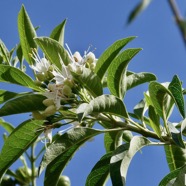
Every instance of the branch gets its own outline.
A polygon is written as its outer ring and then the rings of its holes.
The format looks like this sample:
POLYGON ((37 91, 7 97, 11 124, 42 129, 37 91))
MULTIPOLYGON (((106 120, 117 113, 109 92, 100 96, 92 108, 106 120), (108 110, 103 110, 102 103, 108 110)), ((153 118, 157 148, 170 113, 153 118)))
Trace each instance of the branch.
POLYGON ((168 2, 172 11, 173 14, 175 18, 176 22, 178 26, 183 39, 185 46, 186 44, 186 39, 184 31, 182 28, 182 26, 180 26, 180 23, 184 22, 183 21, 183 19, 181 15, 177 5, 175 1, 176 0, 168 0, 168 2))

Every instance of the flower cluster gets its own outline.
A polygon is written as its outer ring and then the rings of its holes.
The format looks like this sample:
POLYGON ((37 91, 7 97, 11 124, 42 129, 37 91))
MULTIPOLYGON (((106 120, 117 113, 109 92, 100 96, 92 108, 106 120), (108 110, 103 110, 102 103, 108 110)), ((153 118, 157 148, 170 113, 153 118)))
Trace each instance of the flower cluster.
MULTIPOLYGON (((46 107, 46 109, 42 112, 34 112, 32 116, 36 119, 41 118, 41 119, 45 119, 50 116, 54 115, 57 111, 59 111, 62 106, 61 103, 65 100, 68 104, 68 101, 74 99, 75 95, 73 91, 75 84, 71 71, 77 74, 81 74, 82 72, 82 68, 88 68, 94 71, 95 65, 97 60, 93 52, 85 52, 84 56, 82 57, 79 52, 76 51, 73 55, 67 45, 69 57, 71 59, 71 63, 67 66, 64 64, 62 59, 60 58, 62 69, 58 69, 55 65, 51 64, 49 60, 46 57, 40 58, 38 54, 34 49, 32 56, 35 62, 35 64, 30 66, 35 72, 36 77, 38 82, 45 84, 46 86, 46 91, 43 93, 46 98, 43 102, 43 103, 46 107)), ((50 132, 46 131, 45 132, 45 137, 49 139, 50 142, 51 140, 51 129, 50 132)))

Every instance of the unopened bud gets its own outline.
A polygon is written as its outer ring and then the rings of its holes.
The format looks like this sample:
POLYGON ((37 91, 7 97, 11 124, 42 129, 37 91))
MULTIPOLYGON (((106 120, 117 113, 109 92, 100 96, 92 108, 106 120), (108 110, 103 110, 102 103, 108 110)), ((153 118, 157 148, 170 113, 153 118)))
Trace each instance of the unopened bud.
POLYGON ((63 85, 68 85, 71 89, 73 87, 73 83, 72 80, 66 79, 65 79, 63 83, 65 84, 63 85))
POLYGON ((44 101, 43 99, 43 104, 46 106, 54 105, 54 100, 52 99, 45 99, 44 101))
POLYGON ((46 117, 42 115, 39 111, 33 111, 32 114, 33 118, 37 120, 44 120, 46 117))
POLYGON ((56 109, 55 105, 51 105, 47 107, 43 113, 43 115, 47 117, 48 116, 54 115, 56 113, 56 109))
POLYGON ((45 81, 46 79, 46 78, 45 74, 39 73, 37 74, 36 75, 37 79, 40 81, 45 81))
POLYGON ((84 60, 86 62, 84 63, 89 63, 90 64, 94 62, 96 58, 95 57, 94 53, 90 52, 86 55, 86 56, 84 60))
POLYGON ((93 64, 90 64, 90 69, 93 70, 95 69, 95 63, 91 63, 93 64))
POLYGON ((82 58, 82 57, 79 52, 76 51, 73 56, 76 63, 77 62, 81 62, 82 58))
POLYGON ((67 96, 70 96, 72 92, 71 88, 67 85, 64 85, 62 91, 63 94, 67 96))

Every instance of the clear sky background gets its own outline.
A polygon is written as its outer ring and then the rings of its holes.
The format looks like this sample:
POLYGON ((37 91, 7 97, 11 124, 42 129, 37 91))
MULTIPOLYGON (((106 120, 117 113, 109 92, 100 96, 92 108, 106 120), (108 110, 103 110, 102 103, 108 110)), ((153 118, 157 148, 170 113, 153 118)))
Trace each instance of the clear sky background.
MULTIPOLYGON (((41 26, 37 32, 39 36, 49 36, 54 27, 60 23, 66 18, 68 19, 66 27, 65 41, 74 53, 77 50, 83 53, 91 43, 96 50, 95 53, 97 57, 110 45, 116 40, 130 36, 139 36, 126 47, 139 47, 144 49, 132 60, 129 66, 129 70, 136 72, 151 72, 156 74, 159 82, 171 81, 173 75, 177 74, 183 82, 184 87, 186 84, 186 48, 184 45, 178 29, 174 23, 173 17, 169 7, 167 1, 153 1, 147 10, 136 19, 131 25, 127 26, 126 23, 127 17, 138 1, 136 0, 131 1, 123 0, 96 0, 92 1, 86 0, 75 1, 71 0, 62 1, 36 0, 27 1, 1 0, 0 5, 1 9, 0 14, 0 37, 6 45, 9 50, 19 43, 17 24, 17 16, 22 4, 24 4, 34 26, 41 26)), ((164 154, 164 147, 145 147, 143 150, 135 155, 129 168, 126 186, 133 186, 138 185, 141 186, 156 186, 159 182, 169 171, 164 154)), ((69 164, 63 174, 70 177, 72 186, 83 186, 87 176, 93 166, 105 152, 103 148, 103 136, 100 135, 91 142, 86 143, 77 153, 74 158, 69 164)), ((128 110, 132 111, 133 107, 143 98, 143 94, 147 89, 147 84, 128 92, 125 100, 128 110)), ((19 116, 4 117, 4 119, 16 125, 23 121, 26 118, 19 116)), ((178 3, 184 16, 186 12, 186 2, 179 0, 178 3)), ((172 122, 179 122, 181 119, 176 110, 171 119, 172 122)), ((0 89, 15 89, 0 83, 0 89)), ((43 174, 38 182, 38 186, 42 186, 43 174)), ((106 186, 111 186, 110 180, 106 186)), ((19 165, 16 163, 14 168, 19 165)))

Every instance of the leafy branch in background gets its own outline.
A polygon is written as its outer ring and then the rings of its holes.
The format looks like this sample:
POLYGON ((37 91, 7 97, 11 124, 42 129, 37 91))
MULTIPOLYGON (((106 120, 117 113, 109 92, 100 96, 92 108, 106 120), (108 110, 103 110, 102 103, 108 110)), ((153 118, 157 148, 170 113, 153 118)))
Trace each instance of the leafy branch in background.
MULTIPOLYGON (((70 185, 70 179, 63 175, 63 171, 81 146, 93 137, 100 134, 104 134, 105 153, 92 169, 87 178, 85 185, 90 186, 104 185, 109 175, 114 186, 127 185, 127 171, 133 158, 136 153, 147 146, 164 146, 168 165, 171 172, 161 180, 159 185, 163 186, 168 184, 181 185, 184 180, 186 154, 184 138, 186 134, 185 104, 184 97, 185 92, 180 79, 176 74, 169 83, 158 83, 154 74, 147 72, 132 72, 128 70, 128 65, 136 55, 140 52, 141 48, 132 48, 124 49, 135 37, 133 36, 118 40, 109 46, 98 59, 93 52, 85 52, 84 57, 77 51, 72 53, 68 46, 64 47, 64 35, 66 19, 53 29, 49 37, 37 37, 37 31, 33 25, 23 5, 18 16, 18 28, 20 40, 20 44, 12 50, 8 50, 2 40, 0 44, 0 81, 25 87, 31 90, 27 92, 13 92, 5 90, 0 90, 0 101, 2 105, 0 111, 0 117, 17 114, 32 113, 32 117, 15 127, 1 118, 0 124, 10 135, 4 135, 4 143, 0 155, 0 171, 1 185, 29 185, 36 186, 36 180, 41 173, 46 171, 43 182, 45 186, 53 186, 70 185), (144 94, 144 98, 137 103, 132 112, 128 112, 124 99, 129 90, 144 83, 149 83, 148 89, 144 94), (181 120, 174 123, 170 121, 170 117, 175 106, 181 115, 181 120), (23 165, 15 171, 11 170, 11 166, 19 158, 23 165), (36 153, 36 145, 42 145, 41 141, 44 141, 43 147, 36 153), (28 67, 34 72, 30 78, 27 72, 28 67), (35 163, 41 155, 42 157, 40 164, 35 163), (97 129, 95 123, 99 124, 103 129, 97 129), (53 135, 53 129, 58 129, 57 133, 53 135), (39 57, 42 50, 44 57, 39 57), (105 93, 104 87, 109 93, 105 93), (29 161, 31 167, 27 166, 29 161)), ((133 11, 130 21, 134 18, 136 14, 147 6, 151 1, 145 1, 137 7, 138 12, 133 11)))
MULTIPOLYGON (((178 28, 180 31, 184 44, 186 45, 186 22, 185 18, 182 17, 178 6, 175 0, 167 0, 168 4, 170 7, 174 17, 176 25, 178 26, 178 28)), ((141 0, 134 8, 131 12, 129 16, 128 17, 127 24, 129 24, 133 22, 137 17, 142 12, 150 5, 151 2, 152 4, 152 0, 141 0)))

